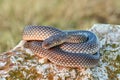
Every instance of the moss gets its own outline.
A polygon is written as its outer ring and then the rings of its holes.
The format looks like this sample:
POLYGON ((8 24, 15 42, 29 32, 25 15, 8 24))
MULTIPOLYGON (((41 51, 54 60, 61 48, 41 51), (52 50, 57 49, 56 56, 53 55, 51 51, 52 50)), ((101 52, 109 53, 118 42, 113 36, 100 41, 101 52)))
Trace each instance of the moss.
POLYGON ((118 55, 115 61, 120 64, 120 55, 118 55))
POLYGON ((9 71, 9 75, 11 76, 5 78, 8 80, 18 80, 16 79, 23 80, 36 80, 37 78, 42 76, 42 75, 37 73, 36 69, 34 67, 28 68, 30 69, 23 68, 25 67, 18 67, 18 69, 9 71))

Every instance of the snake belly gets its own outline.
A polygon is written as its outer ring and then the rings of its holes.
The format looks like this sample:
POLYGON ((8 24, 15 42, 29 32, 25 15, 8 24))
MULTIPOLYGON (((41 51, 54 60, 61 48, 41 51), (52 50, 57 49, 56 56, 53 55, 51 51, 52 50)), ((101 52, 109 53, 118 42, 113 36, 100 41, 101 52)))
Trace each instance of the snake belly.
POLYGON ((39 56, 47 58, 52 62, 57 65, 69 67, 93 67, 98 64, 100 58, 99 47, 99 41, 95 34, 89 31, 82 30, 80 31, 81 30, 73 31, 64 31, 57 29, 53 27, 47 26, 29 26, 25 27, 25 28, 23 32, 23 40, 29 41, 26 43, 30 46, 27 47, 30 48, 34 53, 39 54, 39 56), (60 36, 57 34, 64 34, 62 33, 67 33, 69 35, 80 35, 84 34, 82 35, 86 34, 88 39, 84 42, 76 43, 65 42, 59 45, 53 47, 49 49, 46 49, 42 47, 42 42, 43 44, 44 40, 48 39, 52 36, 56 35, 60 36))

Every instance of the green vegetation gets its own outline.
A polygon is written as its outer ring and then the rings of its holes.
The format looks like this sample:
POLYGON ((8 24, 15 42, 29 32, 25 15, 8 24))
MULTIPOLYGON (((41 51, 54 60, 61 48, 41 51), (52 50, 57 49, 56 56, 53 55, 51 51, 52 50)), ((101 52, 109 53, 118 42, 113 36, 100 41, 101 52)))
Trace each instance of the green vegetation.
POLYGON ((88 29, 95 23, 104 23, 119 24, 120 18, 120 1, 118 0, 0 0, 0 52, 2 52, 8 50, 12 48, 21 40, 22 32, 23 28, 27 25, 49 25, 54 26, 61 29, 88 29))

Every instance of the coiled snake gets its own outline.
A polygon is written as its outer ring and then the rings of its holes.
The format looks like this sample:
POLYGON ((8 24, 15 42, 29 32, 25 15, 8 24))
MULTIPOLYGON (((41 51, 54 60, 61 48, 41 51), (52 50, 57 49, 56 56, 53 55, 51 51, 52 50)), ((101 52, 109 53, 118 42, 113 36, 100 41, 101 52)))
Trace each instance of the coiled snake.
POLYGON ((99 58, 100 60, 99 47, 99 41, 95 34, 90 31, 81 30, 65 31, 60 30, 53 27, 45 26, 26 26, 23 32, 23 40, 29 41, 26 43, 30 46, 27 48, 29 48, 35 53, 39 54, 39 56, 48 58, 50 61, 58 65, 69 67, 92 67, 98 64, 99 58))

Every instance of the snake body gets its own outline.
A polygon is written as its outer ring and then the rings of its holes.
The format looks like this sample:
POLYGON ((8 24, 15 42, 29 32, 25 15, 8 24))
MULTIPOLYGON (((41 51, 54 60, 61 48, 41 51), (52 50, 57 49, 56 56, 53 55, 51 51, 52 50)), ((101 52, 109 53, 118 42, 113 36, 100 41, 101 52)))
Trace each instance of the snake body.
POLYGON ((47 58, 52 62, 58 65, 69 67, 92 67, 98 64, 100 58, 99 49, 99 41, 95 34, 90 31, 81 30, 65 31, 60 30, 53 27, 45 26, 26 26, 23 32, 23 40, 29 41, 26 43, 30 46, 27 48, 29 48, 35 53, 39 54, 39 56, 47 58))

